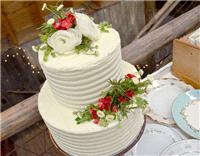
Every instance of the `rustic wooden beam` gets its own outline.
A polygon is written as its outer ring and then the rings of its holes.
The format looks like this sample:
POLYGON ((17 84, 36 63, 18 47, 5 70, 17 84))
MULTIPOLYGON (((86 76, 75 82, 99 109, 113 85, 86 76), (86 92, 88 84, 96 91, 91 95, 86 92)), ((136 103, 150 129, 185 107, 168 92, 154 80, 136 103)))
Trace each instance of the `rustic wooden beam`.
POLYGON ((158 28, 164 20, 170 13, 179 3, 181 1, 176 0, 166 11, 154 25, 150 28, 149 32, 150 32, 158 28))
POLYGON ((174 2, 174 0, 168 0, 164 5, 153 17, 144 27, 137 36, 136 38, 138 39, 138 38, 142 37, 145 33, 145 32, 149 30, 154 23, 158 20, 159 20, 159 19, 174 2))
POLYGON ((1 118, 0 122, 1 128, 0 132, 1 134, 1 140, 3 140, 21 131, 37 122, 41 120, 41 118, 38 111, 37 104, 38 94, 35 94, 35 95, 19 103, 12 107, 1 113, 1 118))
MULTIPOLYGON (((200 23, 200 6, 197 7, 177 18, 170 22, 155 30, 138 40, 134 41, 129 45, 122 49, 123 59, 129 62, 134 64, 145 59, 148 55, 153 53, 156 49, 161 47, 165 44, 177 37, 178 37, 191 28, 196 25, 200 23)), ((1 128, 0 132, 1 134, 1 141, 21 131, 37 122, 41 120, 38 110, 37 105, 38 94, 37 94, 19 103, 5 111, 1 113, 1 118, 0 122, 1 128)))
POLYGON ((171 21, 155 30, 151 32, 139 39, 137 39, 132 42, 128 45, 122 49, 122 56, 124 60, 129 62, 133 64, 141 63, 143 61, 153 54, 154 51, 178 37, 179 37, 192 28, 198 25, 200 25, 200 5, 198 5, 198 6, 194 8, 180 16, 171 21))

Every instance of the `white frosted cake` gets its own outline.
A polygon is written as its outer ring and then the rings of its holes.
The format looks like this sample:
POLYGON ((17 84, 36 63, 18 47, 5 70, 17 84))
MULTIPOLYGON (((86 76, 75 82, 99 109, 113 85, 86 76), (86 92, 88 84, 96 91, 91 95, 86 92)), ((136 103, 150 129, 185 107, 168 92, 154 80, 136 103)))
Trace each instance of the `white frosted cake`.
POLYGON ((98 49, 99 53, 98 57, 89 55, 82 54, 76 55, 59 55, 54 58, 50 56, 48 61, 44 62, 43 57, 44 53, 39 52, 39 61, 42 68, 49 84, 54 95, 56 99, 60 103, 68 107, 75 108, 79 109, 84 107, 88 104, 95 103, 98 99, 102 90, 107 90, 109 86, 107 82, 110 79, 117 79, 121 78, 121 68, 120 64, 121 60, 121 50, 119 34, 113 29, 109 29, 109 33, 101 33, 101 36, 99 40, 94 42, 95 45, 98 45, 98 49))
MULTIPOLYGON (((118 32, 111 28, 109 24, 105 23, 97 25, 85 14, 75 13, 71 10, 64 14, 62 9, 64 5, 60 4, 57 8, 59 18, 54 19, 50 19, 47 23, 43 25, 41 39, 43 43, 33 49, 38 52, 39 60, 41 66, 47 79, 39 93, 38 104, 39 111, 53 138, 58 147, 64 152, 70 155, 77 156, 109 156, 118 154, 124 150, 135 141, 144 125, 144 116, 141 108, 145 108, 146 102, 136 95, 144 91, 148 82, 140 82, 138 78, 138 73, 134 66, 122 61, 121 54, 120 38, 118 32), (107 95, 101 95, 102 91, 107 95), (107 80, 114 80, 109 82, 107 80)), ((45 3, 42 10, 49 8, 45 3)))

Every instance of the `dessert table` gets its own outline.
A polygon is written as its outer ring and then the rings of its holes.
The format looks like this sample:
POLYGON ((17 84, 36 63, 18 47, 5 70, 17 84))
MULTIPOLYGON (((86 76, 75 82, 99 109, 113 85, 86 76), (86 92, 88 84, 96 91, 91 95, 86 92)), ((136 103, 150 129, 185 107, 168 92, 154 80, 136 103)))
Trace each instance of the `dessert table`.
MULTIPOLYGON (((165 131, 171 133, 170 135, 174 135, 175 138, 172 138, 174 143, 181 140, 192 139, 192 137, 191 137, 181 130, 175 123, 167 122, 168 121, 164 119, 164 120, 158 117, 154 114, 152 114, 150 110, 147 110, 146 112, 145 123, 143 126, 141 131, 136 140, 132 143, 128 147, 118 154, 116 155, 118 156, 122 155, 127 156, 137 155, 136 149, 139 148, 140 151, 145 151, 146 149, 139 143, 141 138, 142 138, 145 133, 145 128, 146 129, 150 129, 150 130, 146 132, 146 133, 150 132, 151 134, 155 130, 155 133, 163 133, 162 130, 165 132, 165 131), (156 130, 156 128, 161 128, 161 132, 158 130, 156 130), (178 138, 176 141, 176 137, 178 138)), ((180 81, 178 78, 173 75, 171 71, 172 63, 171 61, 170 63, 169 63, 157 71, 152 74, 153 79, 155 80, 164 79, 164 80, 169 79, 180 81)), ((64 156, 67 155, 67 154, 62 151, 56 144, 51 136, 50 134, 50 136, 51 140, 56 147, 58 151, 60 151, 64 156)), ((158 143, 161 148, 160 151, 166 145, 161 145, 166 143, 166 140, 165 142, 164 139, 159 142, 158 143)), ((186 86, 187 89, 192 89, 194 88, 189 85, 188 85, 181 81, 182 84, 186 86)), ((158 134, 153 134, 156 135, 158 134)))
MULTIPOLYGON (((146 128, 149 127, 151 127, 148 129, 153 129, 152 127, 156 128, 160 128, 164 130, 166 128, 168 128, 172 130, 175 135, 177 134, 179 135, 181 139, 180 140, 183 140, 192 139, 192 137, 188 135, 179 128, 175 123, 171 123, 164 120, 158 117, 147 110, 147 117, 148 115, 146 122, 146 128)), ((152 74, 154 80, 161 79, 172 79, 180 81, 178 78, 173 75, 171 70, 172 64, 172 62, 169 63, 157 71, 153 73, 152 74)), ((136 150, 138 148, 141 150, 139 151, 144 151, 148 148, 144 148, 142 143, 139 143, 134 147, 133 147, 129 152, 125 154, 125 156, 140 155, 141 155, 141 153, 137 153, 136 150)), ((163 146, 161 145, 165 143, 164 138, 159 142, 156 143, 158 143, 155 148, 158 148, 163 146)), ((153 153, 142 153, 142 155, 155 155, 155 153, 151 152, 153 153)), ((153 144, 147 149, 150 151, 154 149, 151 149, 153 145, 153 144)), ((183 83, 191 89, 194 89, 190 86, 189 86, 183 82, 183 83)), ((175 142, 179 142, 179 139, 178 141, 173 141, 175 142)), ((142 140, 138 141, 140 142, 142 140)), ((144 131, 144 133, 143 136, 145 133, 144 131)), ((159 155, 161 154, 156 154, 159 155)), ((147 131, 146 133, 148 133, 147 131)), ((151 133, 150 131, 149 133, 151 133)))

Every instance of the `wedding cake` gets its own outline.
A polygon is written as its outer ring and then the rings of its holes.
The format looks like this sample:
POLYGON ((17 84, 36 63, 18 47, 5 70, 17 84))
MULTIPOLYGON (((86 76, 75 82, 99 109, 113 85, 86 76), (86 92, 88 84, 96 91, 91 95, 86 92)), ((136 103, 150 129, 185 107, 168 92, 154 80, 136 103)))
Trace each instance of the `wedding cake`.
POLYGON ((86 15, 81 13, 77 13, 72 10, 64 10, 62 4, 55 7, 44 4, 42 9, 50 10, 56 14, 56 17, 49 19, 46 23, 42 25, 40 37, 43 43, 33 47, 34 51, 38 51, 39 62, 47 79, 39 93, 38 104, 39 111, 44 121, 48 128, 53 139, 59 148, 64 152, 70 155, 79 156, 103 156, 116 155, 128 147, 138 136, 144 124, 144 117, 142 109, 146 107, 146 101, 137 95, 144 92, 149 82, 148 81, 140 82, 139 75, 135 67, 126 62, 122 61, 121 54, 120 38, 118 32, 112 28, 110 24, 103 22, 98 25, 93 22, 93 20, 86 15))

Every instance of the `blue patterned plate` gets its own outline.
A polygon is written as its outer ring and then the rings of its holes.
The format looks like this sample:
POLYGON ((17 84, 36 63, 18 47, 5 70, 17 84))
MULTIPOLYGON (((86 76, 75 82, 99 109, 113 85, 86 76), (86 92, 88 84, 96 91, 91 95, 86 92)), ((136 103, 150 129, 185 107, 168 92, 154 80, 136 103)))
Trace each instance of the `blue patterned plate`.
POLYGON ((200 130, 194 127, 199 127, 200 123, 200 104, 199 106, 200 100, 200 90, 192 90, 181 94, 174 100, 172 108, 172 114, 175 121, 178 126, 186 133, 194 138, 200 139, 200 130), (188 108, 192 105, 194 106, 193 104, 195 104, 195 110, 193 106, 193 109, 191 113, 191 110, 189 114, 184 113, 186 112, 186 107, 188 111, 188 108), (193 112, 194 110, 194 114, 193 112))

